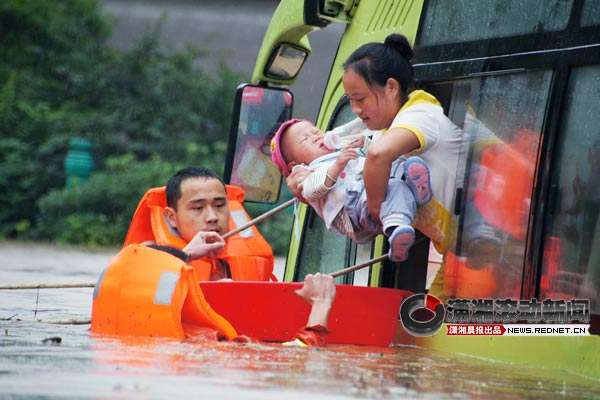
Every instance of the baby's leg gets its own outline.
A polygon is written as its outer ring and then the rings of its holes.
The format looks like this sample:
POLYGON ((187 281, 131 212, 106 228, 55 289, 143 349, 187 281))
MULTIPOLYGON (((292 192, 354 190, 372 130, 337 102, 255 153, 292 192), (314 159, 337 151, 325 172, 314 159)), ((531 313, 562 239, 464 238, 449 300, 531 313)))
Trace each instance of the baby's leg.
POLYGON ((389 249, 389 257, 391 261, 397 262, 406 260, 408 258, 409 250, 414 242, 415 237, 415 233, 414 229, 411 225, 413 221, 416 210, 416 202, 414 197, 406 182, 399 177, 390 179, 388 183, 388 190, 384 201, 382 205, 380 217, 383 225, 384 232, 388 237, 389 249))
POLYGON ((405 179, 415 198, 417 205, 420 206, 427 204, 431 199, 433 195, 430 183, 430 174, 428 166, 421 158, 415 156, 407 159, 404 165, 405 171, 405 179))
POLYGON ((391 233, 388 238, 389 248, 389 259, 394 262, 400 262, 408 259, 409 251, 410 248, 414 242, 415 238, 415 233, 414 228, 410 225, 398 225, 391 233))
POLYGON ((380 223, 374 221, 370 216, 366 201, 366 195, 362 181, 354 181, 347 186, 345 195, 344 210, 347 214, 353 226, 353 235, 352 239, 359 244, 368 243, 378 235, 382 233, 382 227, 380 223))

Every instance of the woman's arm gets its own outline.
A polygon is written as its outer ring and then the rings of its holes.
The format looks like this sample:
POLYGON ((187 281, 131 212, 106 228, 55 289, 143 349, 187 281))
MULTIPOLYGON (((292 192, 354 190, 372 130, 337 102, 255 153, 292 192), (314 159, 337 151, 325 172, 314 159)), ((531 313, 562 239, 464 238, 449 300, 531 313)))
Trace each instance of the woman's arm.
POLYGON ((381 205, 386 195, 391 166, 392 162, 401 156, 419 148, 420 144, 416 135, 407 129, 397 128, 388 131, 378 139, 370 144, 365 162, 363 176, 367 198, 367 204, 371 218, 376 221, 380 221, 379 217, 381 205))

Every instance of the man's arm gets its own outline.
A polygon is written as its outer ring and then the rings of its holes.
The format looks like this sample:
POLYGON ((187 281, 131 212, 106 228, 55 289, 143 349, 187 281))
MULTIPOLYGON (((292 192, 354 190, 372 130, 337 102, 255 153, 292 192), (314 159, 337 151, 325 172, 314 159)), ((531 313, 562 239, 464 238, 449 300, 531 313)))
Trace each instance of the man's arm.
POLYGON ((307 326, 314 326, 319 325, 327 328, 328 320, 328 315, 336 295, 336 291, 333 276, 317 273, 314 275, 310 274, 305 277, 303 288, 296 290, 296 294, 311 305, 311 311, 308 319, 307 326))
POLYGON ((296 290, 296 294, 312 306, 306 326, 299 330, 294 341, 284 343, 284 345, 317 346, 324 346, 326 343, 326 337, 330 332, 327 330, 328 318, 336 293, 333 277, 318 273, 314 275, 306 275, 303 288, 296 290))

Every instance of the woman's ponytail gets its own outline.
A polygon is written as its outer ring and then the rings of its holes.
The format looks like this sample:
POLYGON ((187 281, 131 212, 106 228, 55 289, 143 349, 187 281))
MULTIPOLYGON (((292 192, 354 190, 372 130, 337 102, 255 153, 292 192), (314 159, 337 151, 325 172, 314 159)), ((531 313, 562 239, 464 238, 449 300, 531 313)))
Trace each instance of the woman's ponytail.
POLYGON ((414 55, 413 51, 409 43, 407 38, 403 35, 394 33, 386 37, 384 44, 385 46, 393 48, 397 50, 407 61, 411 61, 414 55))
POLYGON ((388 36, 383 43, 379 42, 371 42, 363 45, 353 52, 343 64, 344 70, 352 69, 370 85, 375 84, 379 86, 384 86, 389 78, 396 79, 406 95, 409 84, 412 82, 414 74, 410 61, 413 57, 413 51, 407 38, 403 35, 395 33, 388 36))

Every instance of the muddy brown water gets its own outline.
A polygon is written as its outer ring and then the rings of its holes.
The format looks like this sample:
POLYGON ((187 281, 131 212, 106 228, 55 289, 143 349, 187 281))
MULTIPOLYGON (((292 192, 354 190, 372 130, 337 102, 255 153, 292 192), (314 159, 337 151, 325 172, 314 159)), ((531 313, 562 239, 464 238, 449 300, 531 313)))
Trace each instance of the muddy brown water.
MULTIPOLYGON (((600 382, 562 372, 495 362, 414 347, 379 347, 330 345, 323 349, 286 347, 272 343, 256 343, 248 344, 148 338, 140 339, 95 336, 89 333, 89 325, 55 324, 56 321, 90 319, 93 288, 76 289, 0 290, 0 399, 165 399, 184 398, 247 399, 339 399, 372 398, 445 399, 600 398, 600 382)), ((0 242, 0 284, 69 283, 94 282, 116 251, 112 249, 99 250, 61 247, 17 242, 0 242)))

